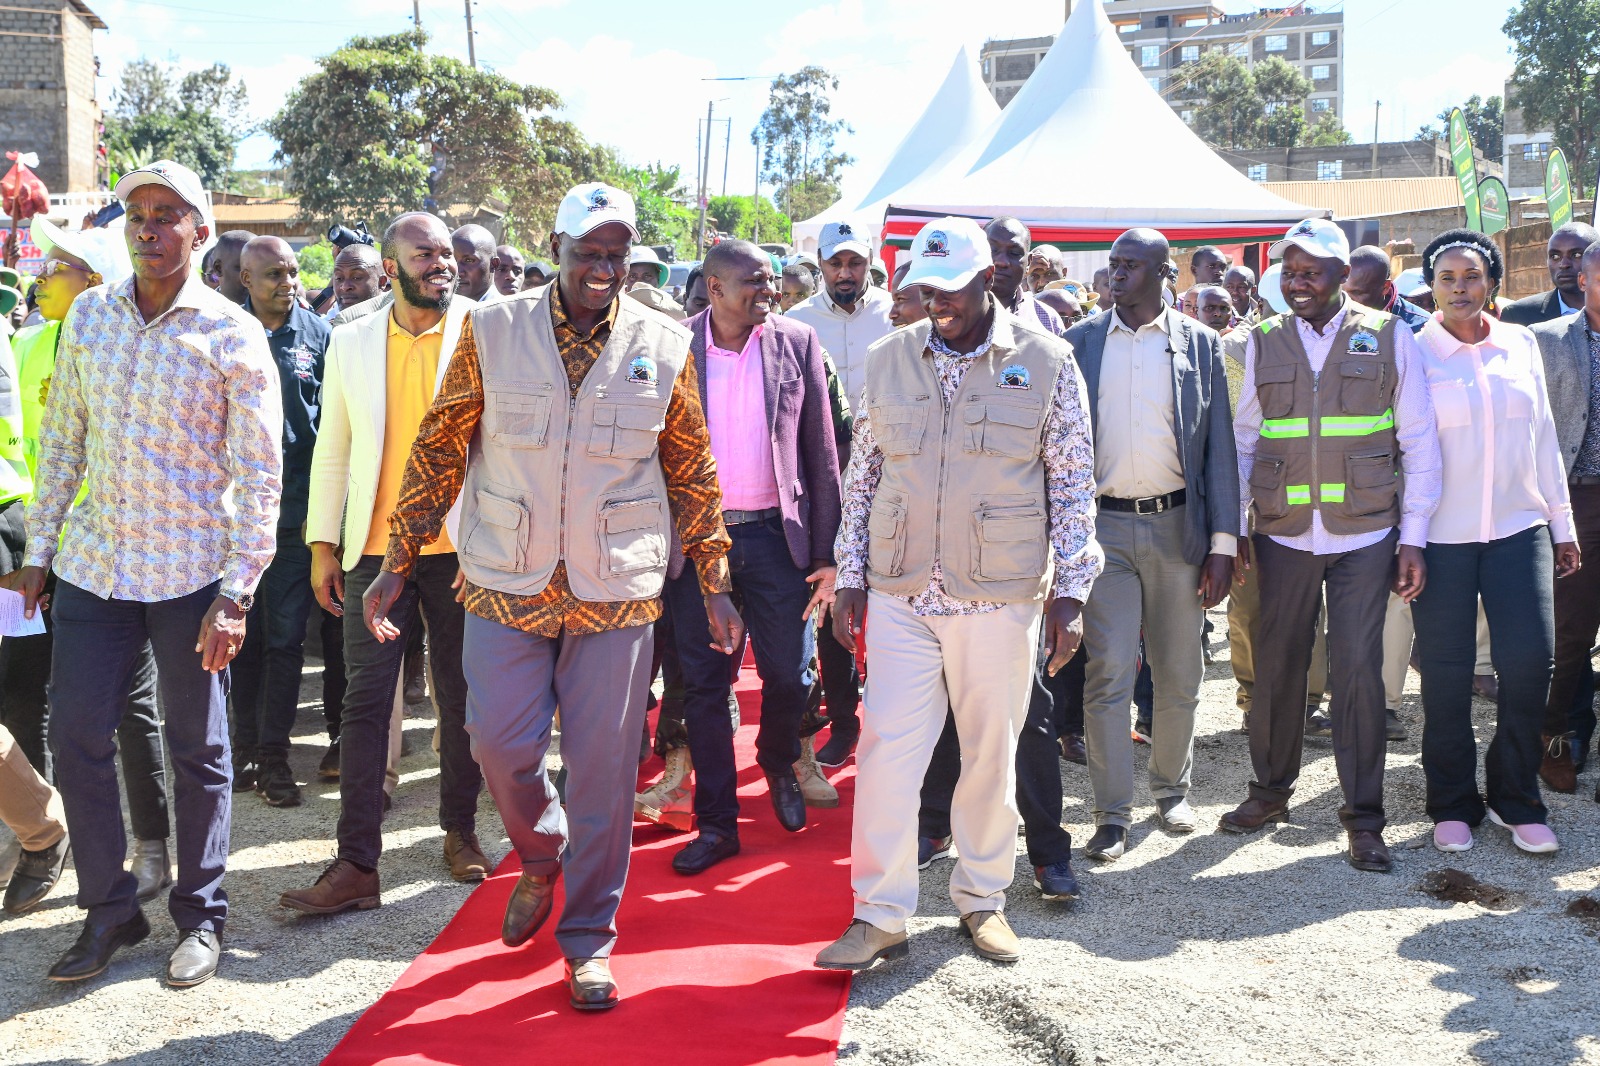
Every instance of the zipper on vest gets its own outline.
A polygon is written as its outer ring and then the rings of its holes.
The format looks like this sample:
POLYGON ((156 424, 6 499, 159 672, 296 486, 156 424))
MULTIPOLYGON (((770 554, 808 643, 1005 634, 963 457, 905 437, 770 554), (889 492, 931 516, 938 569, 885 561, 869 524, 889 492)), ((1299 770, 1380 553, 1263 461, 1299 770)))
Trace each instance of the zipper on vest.
MULTIPOLYGON (((942 548, 942 512, 944 499, 949 445, 949 427, 951 408, 954 397, 946 397, 942 385, 936 380, 935 387, 941 398, 942 412, 940 461, 936 500, 936 508, 934 534, 934 559, 939 561, 942 572, 943 567, 942 548)), ((947 586, 947 579, 941 583, 947 586)), ((962 390, 958 386, 957 395, 962 390)))
POLYGON ((1309 492, 1314 512, 1320 513, 1321 491, 1320 473, 1318 459, 1320 447, 1320 416, 1319 387, 1321 371, 1314 371, 1312 375, 1313 379, 1311 417, 1309 421, 1309 440, 1311 452, 1311 474, 1309 492))
POLYGON ((575 416, 576 395, 569 387, 569 415, 566 429, 563 456, 559 516, 560 530, 558 540, 558 563, 567 563, 567 547, 568 521, 567 511, 568 489, 568 474, 573 432, 573 420, 575 416))

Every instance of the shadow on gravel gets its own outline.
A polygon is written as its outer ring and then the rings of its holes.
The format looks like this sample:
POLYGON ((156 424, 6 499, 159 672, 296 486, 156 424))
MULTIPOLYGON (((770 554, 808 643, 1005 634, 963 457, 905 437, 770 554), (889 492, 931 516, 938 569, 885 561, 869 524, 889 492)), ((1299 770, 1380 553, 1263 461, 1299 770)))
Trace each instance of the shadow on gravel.
MULTIPOLYGON (((305 1063, 320 1058, 315 1054, 307 1055, 307 1047, 331 1047, 355 1021, 359 1012, 328 1019, 282 1042, 266 1033, 238 1031, 222 1036, 197 1037, 170 1041, 160 1048, 117 1058, 118 1066, 209 1066, 228 1060, 254 1064, 273 1063, 305 1063)), ((88 1066, 95 1061, 75 1058, 19 1060, 40 1066, 88 1066)))

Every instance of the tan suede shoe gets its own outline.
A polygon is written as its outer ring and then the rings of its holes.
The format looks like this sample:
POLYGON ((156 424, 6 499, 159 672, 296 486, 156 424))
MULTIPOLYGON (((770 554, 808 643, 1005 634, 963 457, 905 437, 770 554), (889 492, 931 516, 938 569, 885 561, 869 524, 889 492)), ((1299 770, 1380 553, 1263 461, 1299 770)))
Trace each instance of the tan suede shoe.
POLYGON ((989 960, 1006 963, 1014 963, 1020 959, 1021 947, 1019 940, 1009 926, 1001 911, 978 911, 962 916, 960 929, 963 935, 972 939, 975 951, 981 956, 989 960))
POLYGON ((814 965, 819 968, 840 970, 861 971, 872 968, 877 962, 901 958, 908 954, 905 931, 893 933, 882 930, 868 922, 854 919, 843 935, 817 955, 814 965))

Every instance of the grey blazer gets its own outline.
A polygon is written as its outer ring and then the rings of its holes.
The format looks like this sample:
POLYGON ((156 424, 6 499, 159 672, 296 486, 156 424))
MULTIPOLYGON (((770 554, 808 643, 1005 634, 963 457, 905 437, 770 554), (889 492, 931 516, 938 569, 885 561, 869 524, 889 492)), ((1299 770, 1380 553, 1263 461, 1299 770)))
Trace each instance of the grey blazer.
MULTIPOLYGON (((1184 556, 1186 563, 1200 566, 1209 552, 1211 534, 1218 532, 1238 535, 1240 499, 1236 453, 1222 347, 1217 332, 1174 311, 1169 316, 1169 351, 1173 353, 1174 429, 1186 485, 1184 556)), ((1073 346, 1084 380, 1092 427, 1097 418, 1099 384, 1105 344, 1114 310, 1099 313, 1074 325, 1064 336, 1073 346)))
POLYGON ((1580 313, 1533 324, 1529 329, 1536 339, 1544 365, 1549 402, 1566 471, 1569 476, 1588 427, 1591 369, 1587 333, 1587 315, 1580 313))

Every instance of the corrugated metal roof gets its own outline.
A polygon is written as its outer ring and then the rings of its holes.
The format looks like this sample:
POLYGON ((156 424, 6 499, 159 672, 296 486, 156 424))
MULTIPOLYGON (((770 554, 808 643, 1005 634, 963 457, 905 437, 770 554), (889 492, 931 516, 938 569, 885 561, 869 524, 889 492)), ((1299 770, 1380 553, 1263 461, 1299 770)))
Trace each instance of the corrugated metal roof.
POLYGON ((1291 201, 1332 210, 1334 219, 1366 219, 1413 212, 1462 206, 1459 184, 1455 176, 1324 181, 1272 181, 1260 183, 1268 190, 1291 201))

